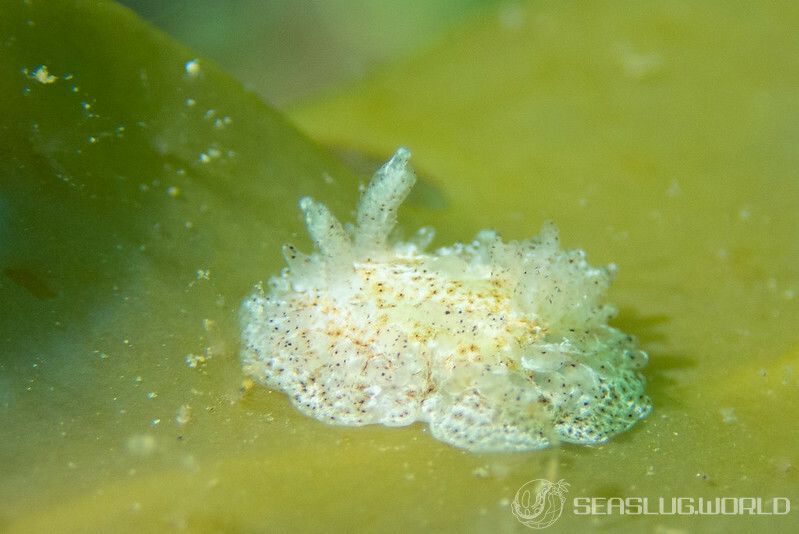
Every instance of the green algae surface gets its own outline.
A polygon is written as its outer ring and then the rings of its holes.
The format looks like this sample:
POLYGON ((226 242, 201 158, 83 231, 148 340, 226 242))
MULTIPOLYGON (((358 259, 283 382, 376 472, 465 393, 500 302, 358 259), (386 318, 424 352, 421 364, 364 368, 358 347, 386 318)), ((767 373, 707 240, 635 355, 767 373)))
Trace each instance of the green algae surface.
MULTIPOLYGON (((510 4, 485 11, 439 45, 336 94, 291 111, 289 116, 314 142, 203 58, 175 43, 112 3, 8 2, 0 6, 0 300, 0 423, 0 530, 15 532, 174 531, 204 532, 402 530, 526 532, 509 510, 518 487, 534 478, 566 479, 569 497, 789 497, 798 509, 799 321, 799 181, 796 148, 799 136, 797 9, 793 4, 664 3, 653 6, 597 2, 510 4), (610 297, 621 310, 613 325, 638 336, 651 358, 646 373, 655 411, 631 431, 598 448, 571 447, 526 454, 469 454, 436 442, 421 428, 330 428, 297 413, 282 395, 243 383, 238 358, 238 305, 254 284, 281 268, 280 245, 288 239, 307 249, 295 202, 310 193, 348 220, 359 177, 322 146, 380 161, 401 144, 409 146, 424 182, 415 202, 399 215, 404 226, 434 225, 441 244, 470 239, 479 228, 494 227, 508 240, 530 236, 546 218, 557 221, 566 248, 584 248, 593 264, 615 262, 620 269, 610 297)), ((551 530, 670 531, 792 531, 797 516, 576 516, 567 508, 551 530)))

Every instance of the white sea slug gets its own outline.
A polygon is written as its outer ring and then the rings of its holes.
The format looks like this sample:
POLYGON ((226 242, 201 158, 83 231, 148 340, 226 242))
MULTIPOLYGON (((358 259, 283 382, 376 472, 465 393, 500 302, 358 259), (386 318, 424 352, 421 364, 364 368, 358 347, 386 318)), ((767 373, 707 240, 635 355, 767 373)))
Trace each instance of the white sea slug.
POLYGON ((494 231, 480 231, 473 242, 425 252, 434 232, 424 227, 413 240, 393 242, 389 236, 396 223, 398 209, 416 180, 407 166, 410 152, 401 148, 374 176, 358 203, 356 224, 343 226, 324 205, 306 197, 298 203, 317 250, 306 256, 287 244, 282 250, 289 266, 270 280, 268 292, 260 288, 243 303, 243 363, 245 372, 264 385, 285 392, 300 411, 326 423, 357 426, 378 423, 394 427, 425 421, 436 439, 473 451, 508 451, 540 449, 559 442, 600 445, 613 435, 628 429, 652 410, 640 371, 647 363, 647 354, 637 349, 634 339, 606 324, 614 309, 603 302, 615 268, 591 268, 582 250, 561 251, 555 226, 548 222, 538 237, 525 241, 504 243, 494 231))

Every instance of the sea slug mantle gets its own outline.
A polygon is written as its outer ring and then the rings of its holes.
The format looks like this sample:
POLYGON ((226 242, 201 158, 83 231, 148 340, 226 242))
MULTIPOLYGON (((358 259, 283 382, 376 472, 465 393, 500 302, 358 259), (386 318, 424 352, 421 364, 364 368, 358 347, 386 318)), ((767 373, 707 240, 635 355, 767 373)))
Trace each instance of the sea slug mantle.
POLYGON ((652 410, 641 371, 649 359, 632 337, 606 324, 615 311, 603 301, 615 268, 591 268, 582 250, 561 251, 556 226, 547 222, 537 238, 504 243, 494 231, 480 231, 473 242, 426 252, 434 231, 423 227, 412 240, 392 242, 389 235, 396 223, 398 209, 416 181, 407 164, 410 152, 401 148, 376 173, 359 201, 355 225, 343 226, 325 206, 305 196, 299 204, 316 250, 307 256, 288 244, 282 248, 288 267, 246 299, 242 307, 243 331, 242 359, 245 372, 264 385, 285 392, 301 412, 330 424, 403 426, 418 421, 427 422, 434 438, 473 451, 506 451, 539 449, 561 442, 599 444, 628 429, 652 410))

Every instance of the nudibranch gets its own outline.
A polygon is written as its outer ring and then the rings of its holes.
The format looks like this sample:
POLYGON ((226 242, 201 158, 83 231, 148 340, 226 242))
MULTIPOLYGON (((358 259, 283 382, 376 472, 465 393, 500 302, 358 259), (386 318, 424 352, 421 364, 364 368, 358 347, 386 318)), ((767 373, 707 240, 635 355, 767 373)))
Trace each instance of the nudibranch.
POLYGON ((539 236, 529 240, 503 242, 496 232, 483 229, 472 242, 426 251, 434 231, 423 227, 410 241, 392 240, 398 209, 416 181, 407 163, 411 152, 402 148, 377 171, 358 202, 355 224, 344 226, 323 204, 305 196, 298 203, 316 250, 308 256, 289 244, 282 248, 288 266, 242 303, 244 371, 266 387, 284 391, 301 412, 329 424, 357 426, 371 424, 398 426, 425 421, 435 439, 472 451, 515 451, 539 449, 561 442, 594 445, 630 428, 652 410, 641 371, 649 359, 632 338, 607 324, 615 310, 604 299, 616 267, 594 268, 587 263, 583 250, 561 251, 557 230, 552 223, 545 224, 539 236))

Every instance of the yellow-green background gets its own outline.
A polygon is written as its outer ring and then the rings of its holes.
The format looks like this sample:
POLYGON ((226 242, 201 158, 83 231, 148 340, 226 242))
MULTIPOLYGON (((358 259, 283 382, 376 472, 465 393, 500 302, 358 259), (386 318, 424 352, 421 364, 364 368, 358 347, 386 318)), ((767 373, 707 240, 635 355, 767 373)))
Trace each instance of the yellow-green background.
MULTIPOLYGON (((317 77, 315 89, 302 93, 284 81, 270 94, 269 76, 244 80, 283 110, 279 115, 195 49, 188 50, 116 6, 101 1, 33 1, 0 3, 0 503, 0 530, 16 532, 145 532, 405 531, 525 532, 507 506, 519 486, 533 478, 565 478, 570 497, 790 496, 796 509, 784 517, 577 517, 567 510, 551 530, 793 532, 799 524, 798 426, 799 406, 799 62, 799 10, 790 2, 749 3, 711 2, 544 2, 430 7, 423 30, 385 47, 360 48, 364 74, 317 77), (242 388, 237 352, 237 305, 253 285, 281 268, 280 244, 289 240, 307 248, 295 201, 309 192, 348 218, 368 169, 400 145, 408 146, 423 182, 400 216, 405 228, 435 224, 441 246, 492 226, 509 239, 530 237, 548 217, 558 222, 565 246, 585 248, 593 264, 616 263, 620 270, 610 298, 621 309, 614 325, 637 336, 652 356, 647 375, 655 409, 648 419, 604 446, 515 454, 469 454, 434 441, 419 424, 410 428, 332 428, 298 415, 278 392, 242 388), (43 63, 58 80, 46 85, 25 75, 43 63), (208 354, 207 365, 190 369, 187 354, 208 354), (199 76, 187 76, 183 64, 199 56, 199 76), (188 424, 175 422, 181 405, 192 407, 188 424)), ((361 23, 340 30, 379 44, 382 33, 361 23)), ((343 2, 328 27, 358 5, 343 2)), ((217 56, 233 72, 250 63, 217 56)), ((294 20, 298 32, 317 28, 294 20)), ((379 24, 392 22, 390 4, 379 24)))

